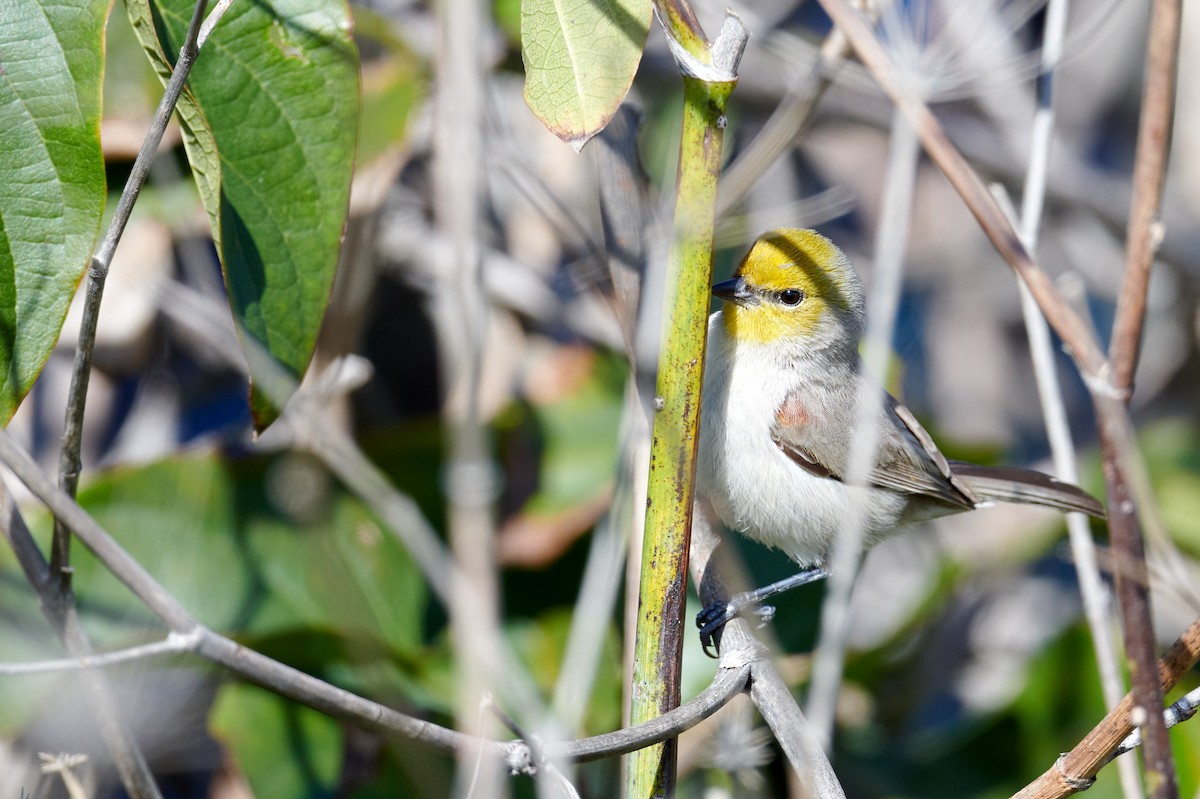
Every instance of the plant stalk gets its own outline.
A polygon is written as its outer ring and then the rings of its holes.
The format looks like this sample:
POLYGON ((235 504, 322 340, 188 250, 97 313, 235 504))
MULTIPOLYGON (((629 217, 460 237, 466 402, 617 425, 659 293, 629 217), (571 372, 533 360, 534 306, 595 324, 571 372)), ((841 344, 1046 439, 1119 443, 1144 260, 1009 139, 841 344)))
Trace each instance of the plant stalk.
MULTIPOLYGON (((643 545, 632 696, 631 721, 635 725, 666 712, 679 704, 688 560, 702 379, 711 278, 717 181, 720 168, 726 105, 736 81, 710 82, 684 77, 685 100, 677 181, 673 240, 668 263, 662 345, 658 368, 645 529, 643 545)), ((674 740, 636 752, 629 760, 627 783, 629 797, 670 796, 674 790, 676 749, 674 740)))

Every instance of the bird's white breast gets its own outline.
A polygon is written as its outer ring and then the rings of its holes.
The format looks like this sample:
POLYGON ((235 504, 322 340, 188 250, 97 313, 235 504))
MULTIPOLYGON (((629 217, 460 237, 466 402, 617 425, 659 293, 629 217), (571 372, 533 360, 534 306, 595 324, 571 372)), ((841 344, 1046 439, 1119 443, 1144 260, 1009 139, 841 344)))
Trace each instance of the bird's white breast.
MULTIPOLYGON (((891 492, 847 486, 835 479, 815 476, 789 459, 771 438, 777 410, 800 386, 823 382, 827 375, 804 375, 804 369, 820 369, 819 361, 803 357, 780 357, 779 348, 734 343, 727 334, 718 313, 711 316, 702 408, 700 450, 698 456, 698 486, 727 526, 769 546, 779 548, 803 566, 823 561, 829 554, 832 541, 855 508, 863 509, 868 541, 893 529, 905 503, 902 497, 891 492)), ((822 422, 818 403, 812 403, 814 425, 822 422)), ((846 390, 847 402, 853 403, 853 390, 846 390)))

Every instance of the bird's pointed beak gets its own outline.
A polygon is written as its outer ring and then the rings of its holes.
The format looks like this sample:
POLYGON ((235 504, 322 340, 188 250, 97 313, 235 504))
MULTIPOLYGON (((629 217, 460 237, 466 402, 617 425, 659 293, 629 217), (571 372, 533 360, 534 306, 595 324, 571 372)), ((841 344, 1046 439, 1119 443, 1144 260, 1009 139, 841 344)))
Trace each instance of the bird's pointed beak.
POLYGON ((756 295, 750 290, 744 277, 738 277, 715 284, 712 288, 712 295, 724 300, 734 302, 740 305, 748 305, 756 300, 756 295))

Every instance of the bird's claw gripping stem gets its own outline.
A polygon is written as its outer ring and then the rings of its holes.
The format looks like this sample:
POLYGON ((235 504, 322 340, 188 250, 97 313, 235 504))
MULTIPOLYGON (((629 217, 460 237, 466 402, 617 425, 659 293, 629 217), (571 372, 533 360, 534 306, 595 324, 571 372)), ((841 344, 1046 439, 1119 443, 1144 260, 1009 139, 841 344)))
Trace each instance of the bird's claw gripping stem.
POLYGON ((792 576, 758 589, 737 594, 724 602, 715 602, 705 607, 696 617, 696 623, 699 628, 702 647, 707 655, 715 658, 717 649, 714 645, 714 634, 728 622, 750 608, 758 618, 760 627, 774 618, 775 610, 773 606, 761 604, 764 599, 802 585, 828 577, 828 572, 824 566, 818 565, 792 576))
POLYGON ((700 638, 703 650, 710 657, 717 657, 713 637, 727 622, 749 610, 758 618, 759 627, 774 619, 775 607, 768 605, 760 605, 756 592, 744 592, 736 595, 725 602, 716 602, 709 605, 696 615, 696 623, 700 631, 700 638))

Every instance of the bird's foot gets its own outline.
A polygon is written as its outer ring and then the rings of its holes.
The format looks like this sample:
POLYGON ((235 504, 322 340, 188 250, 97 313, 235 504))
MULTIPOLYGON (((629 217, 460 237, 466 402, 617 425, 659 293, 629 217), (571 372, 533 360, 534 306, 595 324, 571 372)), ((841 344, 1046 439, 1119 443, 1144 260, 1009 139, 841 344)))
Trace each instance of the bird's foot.
POLYGON ((714 634, 723 628, 730 620, 743 615, 748 611, 758 618, 758 627, 772 620, 776 612, 773 606, 760 604, 755 592, 747 592, 735 595, 725 602, 715 602, 705 607, 696 617, 696 623, 700 631, 700 640, 705 654, 714 658, 719 654, 719 647, 714 644, 714 634))

